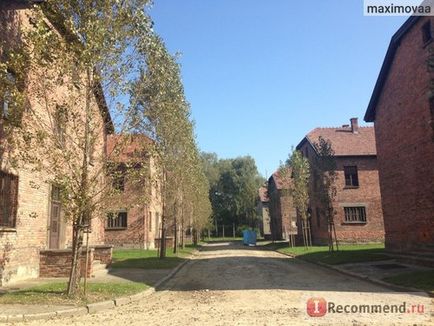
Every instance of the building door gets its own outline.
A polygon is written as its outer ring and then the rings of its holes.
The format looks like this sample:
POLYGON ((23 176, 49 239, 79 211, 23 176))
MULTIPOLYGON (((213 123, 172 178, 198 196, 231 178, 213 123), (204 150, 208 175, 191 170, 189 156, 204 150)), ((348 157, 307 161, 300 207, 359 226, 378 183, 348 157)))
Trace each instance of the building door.
POLYGON ((49 249, 59 249, 60 232, 61 216, 60 188, 52 185, 51 198, 50 220, 49 229, 49 249))

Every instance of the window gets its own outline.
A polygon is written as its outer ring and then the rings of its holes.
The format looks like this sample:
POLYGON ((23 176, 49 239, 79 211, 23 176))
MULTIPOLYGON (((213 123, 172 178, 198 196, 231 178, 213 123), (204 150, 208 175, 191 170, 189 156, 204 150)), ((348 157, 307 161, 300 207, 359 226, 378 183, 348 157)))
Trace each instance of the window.
POLYGON ((118 191, 122 192, 125 191, 125 169, 123 166, 119 166, 116 170, 113 175, 113 188, 118 191))
POLYGON ((366 223, 366 211, 365 207, 361 206, 362 207, 344 207, 345 217, 345 223, 366 223))
POLYGON ((106 229, 122 229, 127 228, 127 212, 125 211, 120 211, 118 212, 111 212, 107 214, 107 218, 106 229))
MULTIPOLYGON (((1 102, 1 118, 6 119, 10 118, 11 112, 11 102, 10 104, 11 98, 11 94, 9 90, 6 90, 2 97, 1 102)), ((14 85, 16 82, 15 74, 11 72, 7 72, 6 78, 7 82, 7 84, 14 85)))
POLYGON ((15 227, 16 218, 17 214, 18 198, 18 177, 4 172, 0 171, 0 227, 15 227))
POLYGON ((58 142, 58 145, 64 145, 65 136, 65 132, 67 119, 67 111, 65 107, 63 106, 56 106, 56 109, 54 113, 53 120, 53 131, 56 138, 58 142))
POLYGON ((345 186, 350 187, 357 187, 359 186, 358 175, 357 166, 346 166, 344 167, 345 181, 345 186))
POLYGON ((430 42, 432 39, 431 22, 429 21, 422 26, 422 35, 423 43, 424 45, 430 42))
POLYGON ((160 220, 159 212, 156 212, 155 215, 155 227, 158 232, 159 230, 160 226, 159 222, 160 224, 159 218, 160 220))
POLYGON ((148 231, 151 231, 152 229, 152 212, 149 212, 148 221, 148 231))

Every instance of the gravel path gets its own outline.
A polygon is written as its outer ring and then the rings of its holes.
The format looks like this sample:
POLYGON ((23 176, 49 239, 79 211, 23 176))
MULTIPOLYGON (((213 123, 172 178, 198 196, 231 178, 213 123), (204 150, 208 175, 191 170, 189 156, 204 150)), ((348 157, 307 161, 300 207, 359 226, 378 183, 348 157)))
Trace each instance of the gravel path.
POLYGON ((259 250, 226 243, 205 246, 202 252, 184 267, 155 293, 138 302, 96 314, 77 317, 61 318, 44 322, 38 321, 25 323, 29 325, 165 325, 314 325, 363 325, 367 324, 384 325, 434 325, 430 319, 432 306, 431 299, 420 293, 397 293, 379 286, 342 275, 335 272, 290 258, 271 251, 259 250), (336 304, 350 305, 373 304, 401 304, 407 301, 407 307, 411 304, 424 304, 425 313, 421 314, 349 313, 329 313, 322 317, 309 317, 306 312, 306 301, 312 297, 320 297, 336 304))

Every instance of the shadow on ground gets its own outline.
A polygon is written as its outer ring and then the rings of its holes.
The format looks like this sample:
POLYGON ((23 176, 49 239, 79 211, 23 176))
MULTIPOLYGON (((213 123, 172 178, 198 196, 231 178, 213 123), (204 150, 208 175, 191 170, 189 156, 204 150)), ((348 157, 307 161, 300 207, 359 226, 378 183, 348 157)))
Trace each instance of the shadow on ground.
MULTIPOLYGON (((172 278, 158 287, 156 291, 191 291, 214 290, 220 291, 243 290, 276 290, 321 291, 387 293, 393 291, 384 287, 351 277, 326 268, 281 255, 271 250, 278 246, 284 246, 285 244, 264 245, 256 247, 244 246, 241 241, 228 242, 224 241, 208 243, 200 248, 200 253, 191 260, 172 278)), ((110 271, 110 275, 116 276, 136 282, 143 282, 147 284, 155 284, 162 271, 138 268, 127 271, 114 268, 110 271)), ((185 259, 169 257, 165 259, 177 259, 182 263, 185 259)), ((132 263, 140 266, 140 261, 132 263)))

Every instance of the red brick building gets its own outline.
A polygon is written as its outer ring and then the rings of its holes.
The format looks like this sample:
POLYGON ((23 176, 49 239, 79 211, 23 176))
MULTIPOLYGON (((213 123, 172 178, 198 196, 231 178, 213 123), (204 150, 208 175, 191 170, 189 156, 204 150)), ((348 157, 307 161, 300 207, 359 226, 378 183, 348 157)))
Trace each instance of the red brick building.
MULTIPOLYGON (((334 205, 335 216, 334 221, 338 241, 348 243, 371 242, 384 242, 384 232, 376 153, 374 127, 358 127, 357 118, 353 118, 350 125, 345 125, 338 128, 316 128, 306 135, 297 147, 312 165, 314 158, 318 155, 314 145, 321 137, 330 141, 337 165, 336 198, 334 205)), ((312 172, 309 192, 310 198, 310 215, 312 239, 314 244, 326 244, 328 237, 328 224, 324 210, 321 205, 317 195, 313 180, 314 176, 312 172)), ((297 226, 301 228, 301 221, 297 226)))
POLYGON ((279 172, 277 171, 268 179, 268 190, 269 206, 270 222, 271 236, 273 240, 283 240, 281 239, 289 240, 291 235, 297 234, 297 228, 296 224, 297 218, 296 210, 293 205, 293 201, 290 192, 290 180, 282 178, 279 172))
POLYGON ((110 206, 107 218, 105 222, 105 243, 113 245, 117 247, 130 247, 151 249, 155 247, 155 239, 159 237, 159 232, 162 210, 159 180, 157 177, 156 160, 153 156, 149 154, 153 143, 149 138, 143 135, 133 135, 127 136, 109 135, 107 145, 107 152, 110 157, 110 160, 115 162, 120 167, 124 164, 130 162, 133 158, 135 164, 140 164, 140 171, 148 175, 142 181, 133 184, 129 179, 130 174, 126 171, 126 173, 117 174, 113 181, 113 186, 117 188, 117 191, 110 206), (121 155, 115 155, 115 151, 121 151, 121 155))
MULTIPOLYGON (((8 142, 15 134, 10 132, 6 138, 6 128, 12 121, 9 116, 7 95, 0 93, 0 155, 0 285, 20 280, 42 276, 67 276, 71 253, 72 225, 64 217, 65 212, 60 199, 60 187, 54 183, 53 178, 45 169, 35 170, 21 161, 16 166, 8 159, 21 148, 9 147, 8 142)), ((0 5, 0 61, 8 56, 8 50, 18 44, 24 29, 32 28, 30 22, 32 10, 27 1, 11 1, 1 0, 0 5)), ((41 77, 38 73, 38 63, 32 61, 27 73, 25 87, 27 106, 37 113, 43 124, 50 125, 49 121, 56 121, 56 117, 48 112, 48 108, 56 108, 58 103, 67 100, 68 96, 81 97, 79 89, 60 84, 48 95, 48 99, 35 92, 35 85, 41 77)), ((94 157, 104 157, 106 136, 114 129, 102 94, 95 89, 89 109, 95 118, 94 131, 95 138, 94 157)), ((102 219, 94 218, 92 224, 89 239, 91 247, 89 271, 91 272, 93 257, 108 264, 111 259, 111 247, 104 246, 104 227, 102 219)), ((29 116, 25 110, 19 123, 28 122, 29 116)), ((65 142, 64 150, 74 148, 68 138, 65 142)), ((56 65, 54 61, 51 72, 56 73, 56 65)), ((94 162, 95 170, 100 167, 100 162, 94 162)), ((71 127, 65 124, 63 131, 71 127)), ((43 161, 44 157, 35 155, 43 161)), ((98 179, 97 183, 105 181, 98 179)), ((13 77, 13 70, 9 72, 13 77)))
POLYGON ((432 17, 410 17, 393 36, 370 101, 365 117, 366 122, 375 122, 378 160, 386 237, 385 241, 386 247, 389 251, 426 253, 429 257, 434 257, 434 99, 433 30, 434 22, 432 17))

